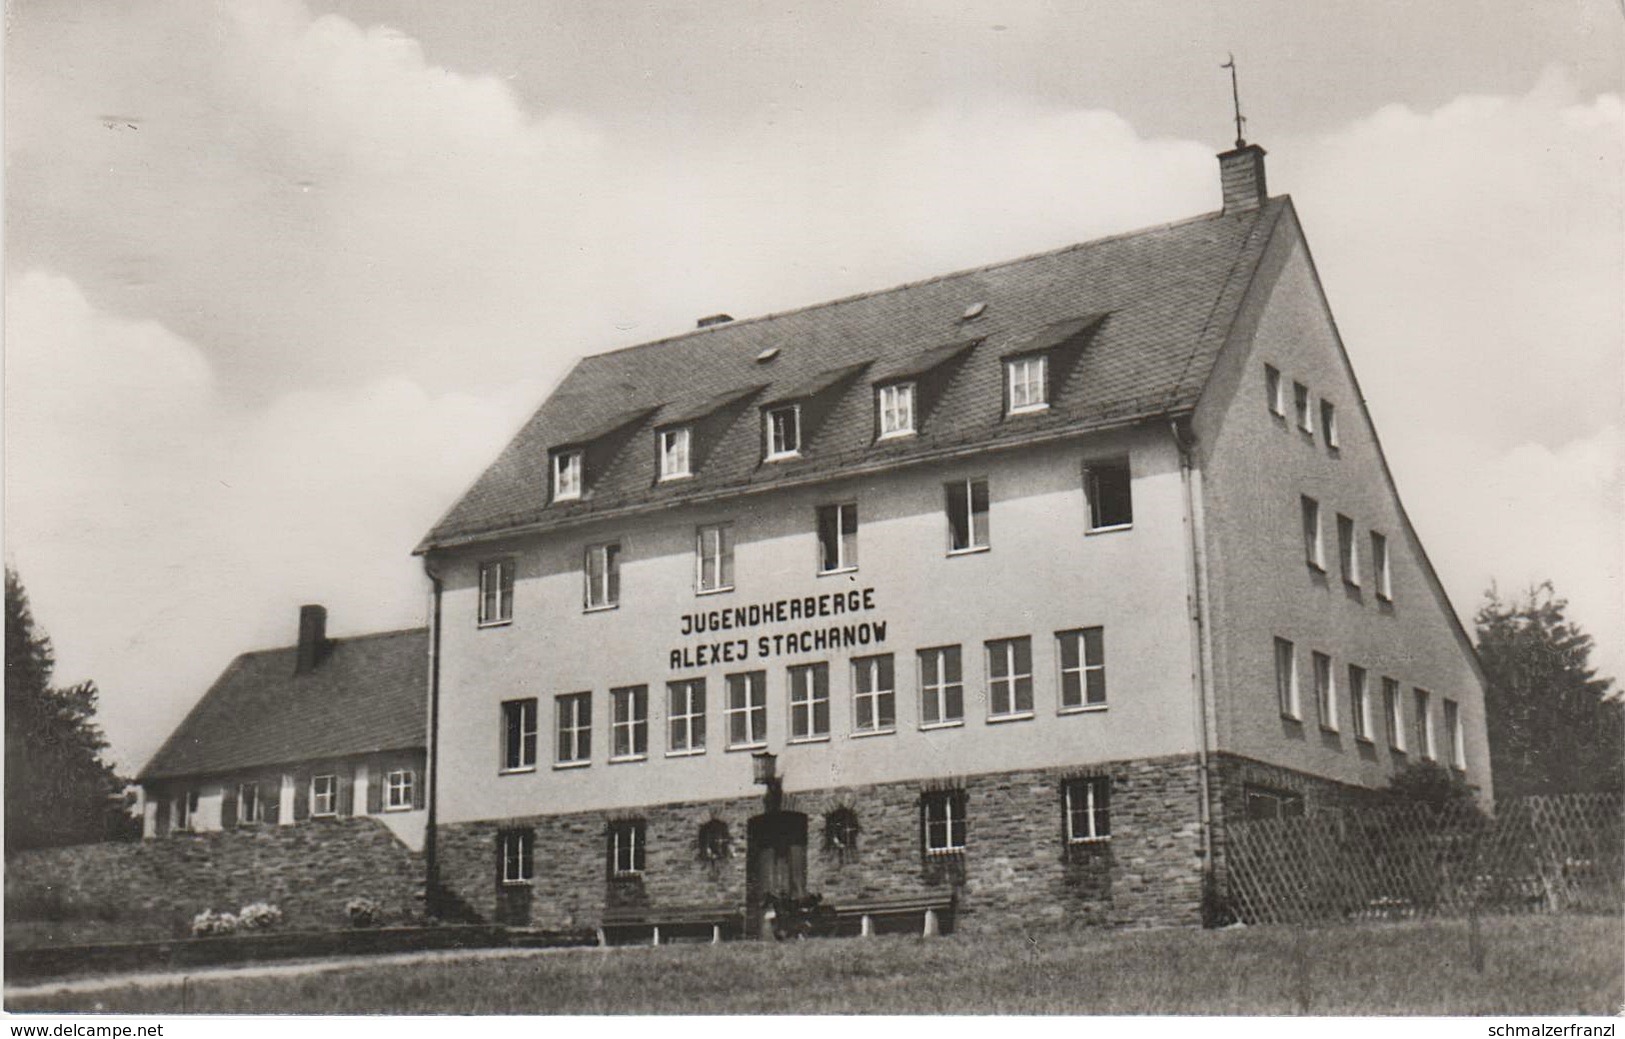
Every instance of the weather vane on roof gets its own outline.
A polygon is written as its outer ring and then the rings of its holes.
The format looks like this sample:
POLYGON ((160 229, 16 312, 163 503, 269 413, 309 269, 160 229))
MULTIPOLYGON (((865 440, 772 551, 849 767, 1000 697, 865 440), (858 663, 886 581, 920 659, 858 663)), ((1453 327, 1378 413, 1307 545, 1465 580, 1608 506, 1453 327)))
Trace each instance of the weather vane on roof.
POLYGON ((1229 53, 1229 61, 1220 67, 1229 69, 1232 82, 1232 88, 1236 128, 1236 148, 1245 147, 1245 142, 1243 134, 1243 126, 1245 119, 1241 113, 1239 102, 1239 90, 1237 84, 1237 76, 1233 53, 1229 53))

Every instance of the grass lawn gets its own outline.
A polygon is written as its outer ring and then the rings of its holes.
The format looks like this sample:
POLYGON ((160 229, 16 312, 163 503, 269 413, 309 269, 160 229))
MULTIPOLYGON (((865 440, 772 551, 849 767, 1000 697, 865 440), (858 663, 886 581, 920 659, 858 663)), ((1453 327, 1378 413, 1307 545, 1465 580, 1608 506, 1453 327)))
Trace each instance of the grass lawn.
MULTIPOLYGON (((1625 998, 1625 920, 1620 917, 1489 918, 1483 922, 1486 956, 1482 975, 1470 966, 1466 921, 1345 925, 1312 930, 1302 937, 1305 969, 1296 968, 1300 938, 1291 929, 1264 927, 1208 932, 1185 930, 973 939, 890 937, 767 944, 752 942, 557 952, 516 959, 366 967, 311 976, 194 980, 188 985, 187 1009, 196 1012, 567 1014, 897 1014, 1297 1014, 1304 979, 1310 1013, 1329 1015, 1406 1014, 1442 1015, 1613 1014, 1625 998)), ((174 1013, 180 1009, 180 987, 173 986, 7 999, 7 1009, 174 1013)))

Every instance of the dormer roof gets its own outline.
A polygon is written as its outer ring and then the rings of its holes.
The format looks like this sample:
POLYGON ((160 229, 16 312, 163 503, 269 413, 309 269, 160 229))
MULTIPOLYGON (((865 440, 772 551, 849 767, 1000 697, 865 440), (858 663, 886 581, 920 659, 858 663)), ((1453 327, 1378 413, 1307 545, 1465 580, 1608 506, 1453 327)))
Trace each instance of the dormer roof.
POLYGON ((683 335, 582 359, 478 480, 421 541, 419 552, 518 533, 553 529, 612 511, 661 508, 718 494, 841 473, 878 464, 899 465, 979 444, 993 449, 1069 432, 1188 412, 1196 404, 1275 226, 1292 203, 1284 195, 1247 210, 1217 213, 796 310, 712 326, 683 335), (874 435, 874 385, 928 374, 942 382, 916 436, 879 445, 874 435), (652 451, 638 448, 656 428, 713 414, 721 416, 692 479, 662 485, 652 478, 652 451), (549 504, 549 453, 615 421, 623 431, 594 467, 582 502, 549 504), (759 405, 819 397, 820 418, 793 464, 763 464, 761 417, 759 405), (1013 422, 1004 409, 1002 358, 1051 348, 1060 354, 1051 370, 1049 408, 1013 422))

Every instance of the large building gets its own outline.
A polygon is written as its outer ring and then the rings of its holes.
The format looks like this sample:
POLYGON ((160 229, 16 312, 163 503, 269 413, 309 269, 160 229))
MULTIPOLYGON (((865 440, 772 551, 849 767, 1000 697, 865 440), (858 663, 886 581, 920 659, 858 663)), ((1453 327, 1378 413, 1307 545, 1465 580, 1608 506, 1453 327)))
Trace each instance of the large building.
POLYGON ((376 816, 409 848, 422 849, 426 820, 426 691, 428 687, 428 632, 422 628, 335 639, 326 636, 326 610, 317 604, 301 608, 297 645, 242 654, 223 672, 140 773, 146 837, 312 823, 363 816, 376 816))
POLYGON ((1482 677, 1470 645, 1400 503, 1289 198, 1266 196, 1263 149, 1247 144, 1219 156, 1223 209, 1191 219, 755 320, 704 319, 691 334, 583 359, 420 545, 436 592, 432 728, 434 865, 440 885, 484 916, 551 927, 588 926, 624 910, 733 902, 757 913, 768 895, 813 892, 838 905, 896 896, 954 896, 960 928, 1197 922, 1222 892, 1225 825, 1360 798, 1412 761, 1437 760, 1490 796, 1482 677), (776 776, 766 798, 753 773, 766 765, 776 776))

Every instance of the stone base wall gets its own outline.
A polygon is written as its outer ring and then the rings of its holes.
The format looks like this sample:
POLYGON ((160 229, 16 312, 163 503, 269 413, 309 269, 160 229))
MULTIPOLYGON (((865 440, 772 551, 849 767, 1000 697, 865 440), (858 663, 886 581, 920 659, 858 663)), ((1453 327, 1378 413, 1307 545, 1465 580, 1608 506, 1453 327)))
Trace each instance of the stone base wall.
POLYGON ((1216 753, 1211 759, 1213 812, 1214 888, 1211 906, 1219 915, 1208 923, 1228 923, 1224 915, 1226 898, 1225 835, 1228 821, 1243 822, 1248 819, 1247 791, 1251 788, 1295 796, 1300 799, 1303 813, 1370 807, 1380 795, 1378 791, 1228 753, 1216 753))
POLYGON ((170 938, 187 934, 191 917, 205 909, 235 912, 248 902, 264 901, 277 905, 284 913, 283 929, 335 929, 349 926, 345 904, 354 897, 370 898, 385 906, 385 922, 400 923, 420 917, 424 864, 375 819, 314 820, 297 826, 265 826, 222 832, 183 834, 138 842, 92 844, 21 852, 6 857, 4 879, 8 945, 16 934, 26 933, 38 940, 94 940, 99 932, 125 940, 170 938))
MULTIPOLYGON (((997 933, 1090 926, 1194 925, 1201 922, 1202 874, 1198 769, 1192 756, 792 793, 782 807, 808 815, 807 889, 836 905, 865 898, 958 893, 960 931, 997 933), (1083 775, 1111 777, 1111 839, 1105 843, 1067 846, 1063 835, 1062 782, 1083 775), (968 821, 965 852, 945 860, 923 854, 920 803, 925 790, 962 789, 968 821), (840 808, 855 812, 860 830, 856 850, 825 847, 824 817, 840 808)), ((762 797, 653 805, 639 811, 543 815, 443 825, 436 831, 440 883, 482 919, 561 929, 593 927, 609 904, 688 905, 723 903, 744 905, 747 895, 747 836, 749 819, 764 810, 762 797), (609 876, 608 829, 614 820, 641 818, 647 839, 644 873, 632 881, 609 876), (503 885, 499 875, 498 834, 518 828, 534 834, 534 876, 530 885, 503 885), (732 854, 713 861, 702 857, 698 837, 701 826, 715 819, 727 824, 732 854)))

